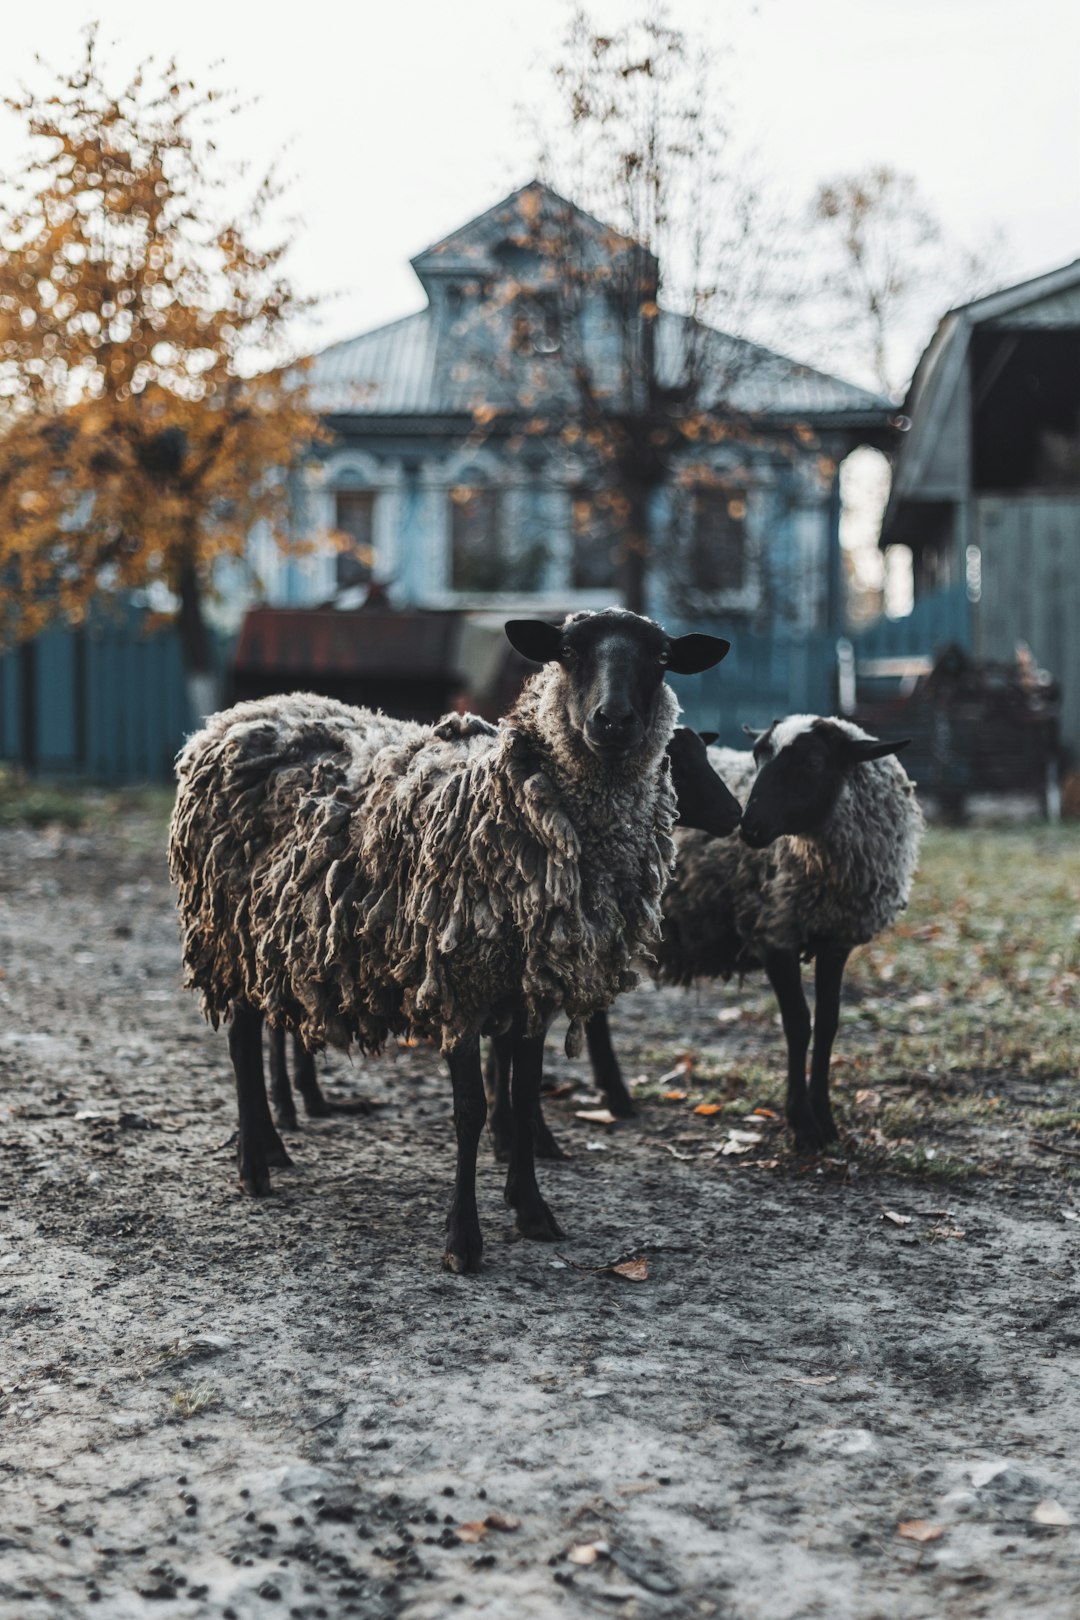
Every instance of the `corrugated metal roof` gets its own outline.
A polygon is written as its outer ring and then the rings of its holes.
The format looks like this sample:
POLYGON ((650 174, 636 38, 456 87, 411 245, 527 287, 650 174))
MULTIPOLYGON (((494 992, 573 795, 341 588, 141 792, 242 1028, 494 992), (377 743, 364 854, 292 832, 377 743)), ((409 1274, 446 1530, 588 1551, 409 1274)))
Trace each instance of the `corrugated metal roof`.
MULTIPOLYGON (((467 413, 484 400, 493 404, 518 402, 526 396, 536 361, 499 354, 488 365, 467 332, 455 337, 430 308, 329 348, 315 358, 308 376, 316 409, 328 414, 405 417, 467 413)), ((705 345, 705 362, 715 384, 704 392, 708 403, 724 403, 736 410, 779 417, 887 417, 894 408, 883 397, 754 344, 700 325, 694 334, 705 345)), ((683 350, 691 330, 689 319, 664 311, 658 326, 658 370, 662 381, 674 382, 680 374, 683 350)), ((548 361, 555 384, 568 381, 558 375, 556 362, 548 361)), ((543 397, 532 403, 542 411, 543 397)))

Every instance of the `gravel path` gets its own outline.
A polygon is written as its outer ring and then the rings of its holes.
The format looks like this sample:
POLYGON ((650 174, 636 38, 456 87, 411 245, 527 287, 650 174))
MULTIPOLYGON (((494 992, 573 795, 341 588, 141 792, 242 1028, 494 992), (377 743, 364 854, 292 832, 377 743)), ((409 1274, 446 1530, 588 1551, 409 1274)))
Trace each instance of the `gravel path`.
MULTIPOLYGON (((180 987, 175 920, 155 824, 136 817, 93 834, 0 832, 0 1615, 15 1620, 77 1616, 506 1616, 508 1620, 585 1615, 855 1620, 1026 1615, 1073 1620, 1080 1609, 1080 1504, 1080 1333, 1076 1211, 1068 1161, 942 1185, 840 1162, 806 1166, 786 1155, 778 1124, 748 1153, 711 1152, 732 1138, 724 1120, 656 1102, 618 1130, 577 1119, 580 1096, 552 1101, 547 1112, 572 1157, 541 1169, 541 1185, 570 1236, 558 1249, 514 1241, 496 1166, 484 1156, 479 1190, 488 1250, 482 1275, 459 1280, 438 1269, 452 1167, 449 1089, 429 1048, 401 1049, 368 1066, 332 1059, 323 1084, 381 1104, 371 1115, 303 1125, 271 1199, 256 1205, 237 1191, 230 1142, 234 1119, 226 1050, 180 987), (644 1282, 593 1269, 630 1256, 648 1260, 644 1282), (924 1541, 898 1531, 925 1520, 924 1541)), ((617 1026, 630 1075, 718 1037, 716 1000, 645 989, 620 1005, 617 1026)), ((552 1077, 566 1085, 587 1072, 552 1052, 552 1077)))

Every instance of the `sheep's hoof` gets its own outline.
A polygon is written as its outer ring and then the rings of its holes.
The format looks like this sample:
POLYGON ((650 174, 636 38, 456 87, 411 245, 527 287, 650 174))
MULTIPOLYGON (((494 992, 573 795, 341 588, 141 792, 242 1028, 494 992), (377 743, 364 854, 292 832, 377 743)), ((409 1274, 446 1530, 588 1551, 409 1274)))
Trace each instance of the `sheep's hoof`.
POLYGON ((829 1144, 838 1140, 838 1134, 830 1116, 827 1125, 809 1113, 788 1121, 794 1135, 796 1149, 799 1153, 813 1155, 823 1152, 829 1144))
POLYGON ((299 1130, 299 1121, 294 1107, 287 1110, 281 1106, 275 1105, 274 1111, 278 1130, 290 1132, 299 1130))
POLYGON ((535 1183, 526 1194, 519 1191, 516 1177, 512 1170, 508 1177, 504 1196, 506 1204, 515 1211, 515 1223, 520 1236, 537 1241, 550 1242, 562 1239, 565 1235, 552 1213, 543 1200, 535 1183))
POLYGON ((265 1162, 254 1166, 250 1162, 246 1165, 242 1163, 239 1168, 239 1181, 244 1192, 253 1197, 263 1197, 271 1194, 271 1181, 268 1168, 265 1162))
POLYGON ((501 1163, 506 1163, 510 1160, 513 1134, 512 1124, 503 1124, 492 1116, 489 1126, 490 1137, 495 1161, 501 1163))
POLYGON ((614 1090, 608 1090, 605 1094, 607 1107, 618 1118, 633 1118, 636 1114, 636 1108, 633 1100, 624 1086, 614 1090))
POLYGON ((534 1153, 537 1158, 545 1160, 565 1160, 568 1156, 552 1133, 546 1122, 542 1117, 533 1122, 533 1139, 534 1153))
POLYGON ((551 1242, 563 1239, 565 1235, 551 1211, 541 1199, 535 1204, 515 1211, 515 1224, 520 1235, 524 1238, 536 1241, 551 1242))
POLYGON ((271 1131, 263 1145, 266 1165, 275 1168, 291 1168, 293 1163, 284 1145, 276 1131, 271 1131))
POLYGON ((479 1271, 481 1267, 483 1240, 478 1217, 475 1212, 470 1216, 460 1216, 452 1210, 448 1222, 446 1244, 443 1259, 444 1268, 455 1274, 465 1274, 479 1271))

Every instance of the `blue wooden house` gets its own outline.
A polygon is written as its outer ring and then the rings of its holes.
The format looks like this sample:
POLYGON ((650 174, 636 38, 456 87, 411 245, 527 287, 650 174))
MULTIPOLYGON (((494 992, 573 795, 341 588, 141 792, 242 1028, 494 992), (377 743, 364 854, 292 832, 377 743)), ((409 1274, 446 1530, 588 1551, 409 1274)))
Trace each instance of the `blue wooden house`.
MULTIPOLYGON (((263 535, 252 535, 249 570, 222 574, 221 629, 234 633, 249 605, 357 607, 375 588, 393 607, 465 612, 489 627, 511 613, 558 617, 572 609, 607 606, 619 597, 619 529, 570 384, 577 355, 610 401, 624 385, 619 346, 626 341, 605 288, 635 244, 534 181, 421 253, 411 262, 426 302, 415 314, 331 347, 314 358, 309 380, 333 437, 293 479, 297 531, 316 544, 302 555, 282 556, 263 535), (532 246, 546 224, 589 271, 574 309, 559 306, 562 270, 532 246)), ((686 682, 682 694, 690 721, 738 738, 740 725, 792 709, 832 706, 835 635, 843 629, 839 468, 852 449, 889 442, 893 408, 876 394, 654 305, 629 340, 653 346, 655 375, 675 389, 693 362, 701 407, 729 424, 718 434, 688 434, 648 509, 647 610, 670 625, 720 625, 735 645, 721 672, 686 682)), ((146 640, 128 616, 120 626, 104 618, 86 632, 55 631, 28 650, 0 657, 0 757, 115 780, 165 775, 185 728, 192 725, 171 635, 146 640)))

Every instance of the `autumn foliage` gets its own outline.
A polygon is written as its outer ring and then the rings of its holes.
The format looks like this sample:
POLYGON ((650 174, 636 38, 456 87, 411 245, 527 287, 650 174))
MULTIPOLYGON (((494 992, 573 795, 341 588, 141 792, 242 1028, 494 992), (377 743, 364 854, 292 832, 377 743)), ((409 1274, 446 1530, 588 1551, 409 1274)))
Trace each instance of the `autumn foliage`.
POLYGON ((274 186, 265 181, 239 218, 224 217, 220 207, 225 180, 212 139, 220 101, 180 76, 174 64, 141 73, 117 90, 106 86, 92 30, 81 65, 42 94, 27 93, 7 104, 24 117, 35 151, 0 222, 0 637, 28 636, 56 617, 79 620, 97 597, 162 584, 173 594, 189 673, 209 667, 202 603, 218 558, 242 556, 253 524, 264 522, 288 544, 288 469, 320 433, 307 401, 302 372, 287 363, 284 333, 299 304, 281 268, 284 246, 263 244, 274 186))

